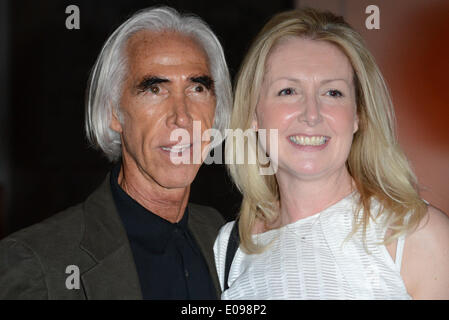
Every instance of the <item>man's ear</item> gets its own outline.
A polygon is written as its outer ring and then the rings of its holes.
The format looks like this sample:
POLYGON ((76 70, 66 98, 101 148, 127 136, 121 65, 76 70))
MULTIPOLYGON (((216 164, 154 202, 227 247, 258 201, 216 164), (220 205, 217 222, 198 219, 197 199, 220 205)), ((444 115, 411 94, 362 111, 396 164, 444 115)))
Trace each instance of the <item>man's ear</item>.
POLYGON ((113 130, 119 133, 122 133, 123 130, 122 125, 117 114, 116 110, 112 110, 112 114, 111 121, 109 127, 113 130))

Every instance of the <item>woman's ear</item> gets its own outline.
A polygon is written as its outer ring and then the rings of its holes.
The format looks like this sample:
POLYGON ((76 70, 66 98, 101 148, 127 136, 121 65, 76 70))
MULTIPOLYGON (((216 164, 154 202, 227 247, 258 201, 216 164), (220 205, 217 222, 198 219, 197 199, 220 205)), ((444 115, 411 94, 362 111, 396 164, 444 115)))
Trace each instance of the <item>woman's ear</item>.
POLYGON ((358 131, 359 127, 359 118, 357 113, 355 114, 354 125, 353 134, 354 134, 358 131))

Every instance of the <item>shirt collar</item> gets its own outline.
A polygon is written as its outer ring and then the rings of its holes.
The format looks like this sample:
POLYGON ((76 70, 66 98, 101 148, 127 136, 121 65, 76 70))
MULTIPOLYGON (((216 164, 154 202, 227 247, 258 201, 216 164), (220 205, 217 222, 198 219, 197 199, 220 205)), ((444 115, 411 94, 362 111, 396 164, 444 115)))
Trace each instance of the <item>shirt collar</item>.
POLYGON ((183 217, 178 223, 172 223, 164 219, 145 208, 127 194, 118 183, 118 175, 120 171, 121 165, 120 163, 113 167, 110 177, 110 181, 113 198, 122 221, 130 241, 136 241, 147 249, 155 253, 160 253, 164 252, 167 245, 174 233, 180 231, 187 232, 188 222, 188 208, 186 207, 183 217))

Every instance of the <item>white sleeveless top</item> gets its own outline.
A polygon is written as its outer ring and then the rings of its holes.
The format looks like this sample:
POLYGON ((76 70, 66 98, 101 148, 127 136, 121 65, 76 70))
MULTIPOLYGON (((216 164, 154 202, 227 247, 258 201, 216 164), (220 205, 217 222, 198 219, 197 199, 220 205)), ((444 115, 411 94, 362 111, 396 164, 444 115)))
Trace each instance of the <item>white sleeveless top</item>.
MULTIPOLYGON (((366 239, 366 252, 360 232, 345 240, 352 230, 356 193, 354 193, 319 213, 274 230, 252 236, 256 243, 263 244, 271 243, 263 253, 247 255, 239 248, 234 257, 230 270, 228 281, 229 288, 222 295, 221 299, 411 299, 401 278, 400 271, 404 238, 400 238, 397 246, 396 261, 394 261, 384 245, 378 243, 383 241, 386 230, 378 223, 371 222, 367 230, 366 239)), ((228 241, 234 222, 228 222, 220 231, 214 245, 215 260, 221 287, 223 289, 225 262, 228 241)), ((380 205, 373 200, 372 212, 377 213, 380 205)))

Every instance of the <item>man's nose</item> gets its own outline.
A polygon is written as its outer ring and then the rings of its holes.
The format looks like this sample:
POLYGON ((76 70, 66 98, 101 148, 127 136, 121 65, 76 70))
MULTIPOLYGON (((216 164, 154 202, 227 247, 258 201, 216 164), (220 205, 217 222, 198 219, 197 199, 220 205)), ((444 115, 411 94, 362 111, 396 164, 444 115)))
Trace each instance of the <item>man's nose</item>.
POLYGON ((171 112, 170 116, 168 117, 169 125, 173 124, 179 127, 184 128, 192 126, 192 118, 189 112, 189 108, 187 99, 188 99, 185 95, 181 94, 173 97, 171 112))
POLYGON ((298 117, 298 120, 305 123, 310 126, 314 126, 321 122, 322 118, 320 110, 321 108, 320 102, 315 95, 312 94, 305 96, 301 103, 301 111, 298 117))

